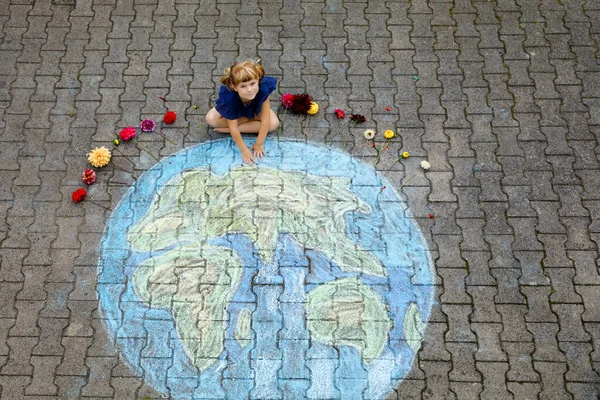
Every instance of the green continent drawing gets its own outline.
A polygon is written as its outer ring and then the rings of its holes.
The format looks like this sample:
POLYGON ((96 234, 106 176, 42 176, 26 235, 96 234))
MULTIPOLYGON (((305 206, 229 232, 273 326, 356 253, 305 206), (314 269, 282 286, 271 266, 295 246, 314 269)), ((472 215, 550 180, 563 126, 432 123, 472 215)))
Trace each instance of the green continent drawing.
MULTIPOLYGON (((208 245, 206 240, 231 233, 246 234, 252 239, 265 263, 271 263, 280 233, 289 233, 304 248, 318 250, 337 264, 342 271, 385 276, 384 268, 378 259, 347 238, 344 214, 348 212, 371 213, 370 207, 349 190, 350 179, 338 177, 322 177, 305 173, 264 168, 238 167, 223 175, 215 175, 205 168, 185 172, 170 180, 155 197, 143 217, 128 231, 127 237, 133 251, 156 252, 171 248, 163 254, 148 260, 138 267, 133 276, 135 292, 151 306, 172 309, 178 332, 188 355, 201 372, 216 361, 222 351, 227 319, 227 307, 239 285, 243 270, 239 257, 230 248, 208 245)), ((338 323, 330 338, 325 331, 328 323, 315 318, 311 330, 317 340, 351 345, 361 350, 364 359, 376 358, 382 351, 391 325, 381 298, 376 293, 353 277, 322 285, 310 293, 310 299, 321 296, 334 288, 333 303, 338 323), (349 305, 358 300, 365 311, 361 313, 360 329, 350 326, 355 310, 349 305), (343 308, 347 301, 349 309, 343 308)), ((236 331, 236 339, 247 343, 249 336, 249 315, 243 314, 236 331)), ((309 316, 321 316, 321 305, 310 303, 307 312, 309 316)))
POLYGON ((308 293, 307 313, 308 327, 312 338, 327 344, 338 346, 347 345, 356 348, 366 363, 378 358, 382 353, 388 341, 388 337, 392 324, 385 305, 380 295, 366 285, 362 284, 357 277, 347 277, 323 284, 308 293))
POLYGON ((179 337, 188 356, 200 371, 206 369, 217 360, 222 351, 223 338, 227 321, 226 305, 230 302, 240 281, 243 271, 240 259, 227 248, 211 246, 207 244, 200 244, 180 247, 157 257, 149 259, 138 267, 133 276, 133 286, 138 295, 153 307, 172 309, 179 337))

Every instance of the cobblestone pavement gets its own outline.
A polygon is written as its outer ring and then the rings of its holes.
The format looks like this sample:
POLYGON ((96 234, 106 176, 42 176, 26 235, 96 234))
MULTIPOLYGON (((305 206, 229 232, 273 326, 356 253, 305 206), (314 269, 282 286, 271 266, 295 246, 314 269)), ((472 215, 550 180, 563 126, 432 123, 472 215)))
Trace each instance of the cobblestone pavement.
MULTIPOLYGON (((319 114, 306 119, 277 110, 284 124, 277 136, 339 149, 377 168, 407 200, 411 218, 421 230, 435 266, 434 299, 422 343, 409 372, 398 379, 388 397, 402 399, 597 399, 600 392, 600 279, 598 268, 600 232, 600 146, 597 139, 600 123, 600 0, 399 1, 89 0, 0 0, 0 382, 2 399, 83 398, 157 398, 172 395, 173 380, 157 378, 176 363, 175 354, 144 354, 150 336, 142 334, 136 365, 117 343, 116 337, 131 337, 111 330, 110 319, 99 305, 99 260, 105 229, 119 203, 148 169, 171 154, 222 137, 198 122, 213 104, 221 72, 238 58, 261 57, 267 72, 280 82, 271 104, 278 109, 280 94, 309 92, 320 105, 319 114), (116 132, 145 118, 160 120, 168 108, 179 114, 174 125, 160 128, 175 144, 158 135, 139 136, 139 144, 121 145, 89 191, 88 200, 74 205, 70 193, 80 186, 88 150, 97 146, 112 147, 116 132), (365 115, 366 122, 357 126, 335 117, 335 108, 365 115), (365 128, 376 129, 375 148, 362 137, 365 128), (386 142, 381 132, 394 129, 398 137, 386 142), (423 159, 432 164, 426 172, 418 166, 423 159), (396 161, 405 150, 411 157, 396 161)), ((267 383, 278 389, 271 392, 251 385, 240 397, 299 398, 282 385, 282 373, 267 383)), ((305 391, 321 382, 305 358, 305 391)), ((121 312, 126 316, 125 291, 115 293, 121 312)), ((331 386, 331 397, 343 398, 347 387, 331 386)), ((218 393, 195 389, 194 398, 219 397, 218 393)), ((337 371, 342 369, 342 346, 337 346, 337 371)), ((259 363, 253 363, 250 377, 258 377, 259 363)), ((254 336, 261 325, 252 320, 254 336)))

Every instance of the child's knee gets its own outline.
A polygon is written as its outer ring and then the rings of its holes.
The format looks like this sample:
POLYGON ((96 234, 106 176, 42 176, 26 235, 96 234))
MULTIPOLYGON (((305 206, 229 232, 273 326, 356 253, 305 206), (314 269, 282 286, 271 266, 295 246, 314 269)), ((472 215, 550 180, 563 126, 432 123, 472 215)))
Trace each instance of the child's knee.
POLYGON ((221 114, 217 112, 215 108, 214 107, 205 115, 205 120, 208 125, 212 127, 216 127, 220 125, 222 118, 221 114))
POLYGON ((280 125, 280 120, 279 120, 276 115, 273 119, 273 116, 270 121, 270 131, 273 131, 277 129, 280 125))
POLYGON ((205 116, 205 120, 208 125, 212 127, 214 127, 218 124, 217 123, 216 119, 213 114, 212 116, 210 113, 205 116))

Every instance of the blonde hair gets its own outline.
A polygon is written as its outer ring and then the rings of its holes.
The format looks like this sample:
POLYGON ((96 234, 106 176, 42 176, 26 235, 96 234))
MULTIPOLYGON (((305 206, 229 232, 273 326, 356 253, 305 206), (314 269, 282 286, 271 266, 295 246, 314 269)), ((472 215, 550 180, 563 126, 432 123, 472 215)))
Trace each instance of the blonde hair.
POLYGON ((225 74, 221 77, 221 83, 225 85, 230 89, 234 89, 238 84, 250 81, 251 80, 256 79, 260 81, 264 76, 264 69, 261 64, 261 60, 254 61, 250 59, 244 61, 235 63, 235 64, 224 71, 225 74))

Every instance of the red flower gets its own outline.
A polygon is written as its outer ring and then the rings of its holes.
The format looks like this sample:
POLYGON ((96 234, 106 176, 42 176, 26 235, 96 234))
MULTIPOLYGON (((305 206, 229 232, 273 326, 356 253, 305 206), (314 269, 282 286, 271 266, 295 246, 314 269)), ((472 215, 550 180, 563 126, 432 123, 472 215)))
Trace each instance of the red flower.
POLYGON ((119 134, 120 138, 124 141, 128 141, 136 136, 136 132, 134 127, 125 127, 119 134))
POLYGON ((310 95, 305 93, 306 94, 297 94, 293 96, 293 103, 291 107, 294 112, 302 114, 307 114, 307 113, 311 107, 311 102, 312 104, 313 99, 310 95))
POLYGON ((293 106, 294 96, 293 94, 287 93, 288 94, 284 94, 281 99, 282 104, 284 107, 289 109, 290 108, 293 106))
POLYGON ((372 148, 375 147, 375 142, 373 141, 371 145, 372 148))
POLYGON ((334 112, 337 116, 337 118, 341 119, 345 118, 345 112, 341 109, 335 109, 334 112))
POLYGON ((430 219, 433 219, 434 217, 434 215, 430 213, 429 216, 430 219))
POLYGON ((392 108, 391 107, 387 107, 386 110, 387 111, 392 111, 392 108))
POLYGON ((87 195, 87 193, 84 188, 79 188, 72 193, 72 198, 73 202, 77 203, 83 200, 84 200, 87 195))
POLYGON ((82 179, 85 184, 90 185, 94 183, 96 179, 96 174, 94 170, 90 169, 85 169, 83 172, 82 179))
POLYGON ((353 114, 350 116, 350 120, 356 123, 362 123, 366 121, 366 119, 363 115, 357 114, 353 114))
POLYGON ((176 118, 176 113, 172 111, 169 111, 164 115, 163 120, 166 124, 171 124, 175 122, 176 118))

